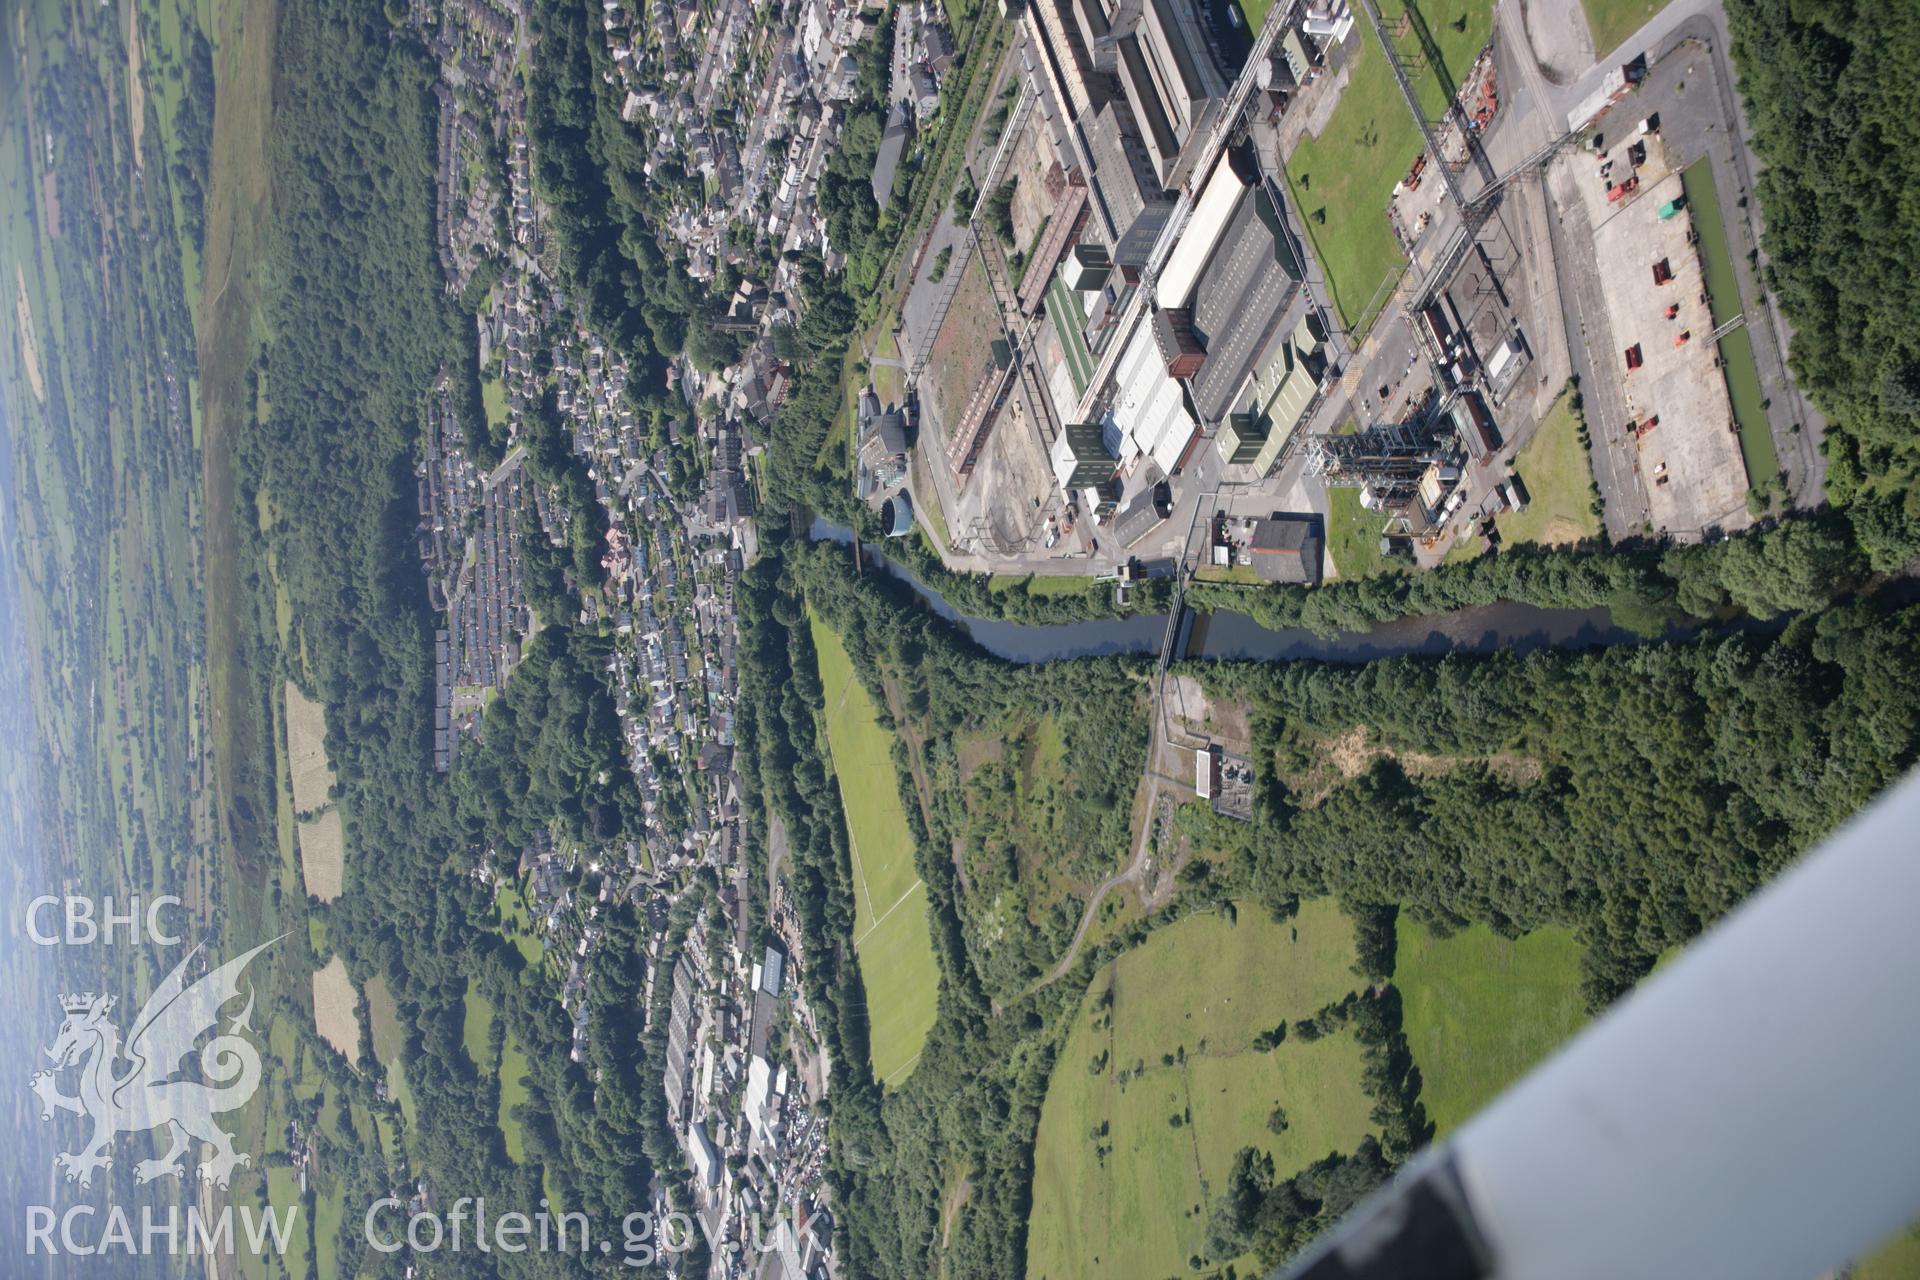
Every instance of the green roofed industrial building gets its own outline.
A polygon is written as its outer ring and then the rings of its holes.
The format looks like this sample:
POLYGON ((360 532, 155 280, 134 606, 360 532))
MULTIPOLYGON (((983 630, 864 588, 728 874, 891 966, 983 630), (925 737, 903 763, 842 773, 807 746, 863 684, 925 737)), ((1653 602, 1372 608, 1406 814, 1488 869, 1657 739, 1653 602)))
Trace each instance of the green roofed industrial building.
POLYGON ((1268 424, 1262 415, 1244 412, 1231 414, 1216 436, 1216 446, 1223 461, 1230 465, 1253 464, 1264 446, 1270 433, 1268 424))
POLYGON ((1261 476, 1271 473, 1287 443, 1305 419, 1316 395, 1323 360, 1320 355, 1321 339, 1305 317, 1291 336, 1281 344, 1272 361, 1256 376, 1250 409, 1232 416, 1220 432, 1217 445, 1226 461, 1234 462, 1252 428, 1235 427, 1236 420, 1250 418, 1263 434, 1259 449, 1249 461, 1261 476), (1228 439, 1231 434, 1234 454, 1229 453, 1228 439))

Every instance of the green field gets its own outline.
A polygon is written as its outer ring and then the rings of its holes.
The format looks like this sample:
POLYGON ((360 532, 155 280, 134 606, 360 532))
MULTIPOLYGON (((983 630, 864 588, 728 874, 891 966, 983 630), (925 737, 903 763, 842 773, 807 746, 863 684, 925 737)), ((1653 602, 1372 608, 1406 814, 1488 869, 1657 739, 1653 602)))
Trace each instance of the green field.
POLYGON ((1580 989, 1580 945, 1566 929, 1541 929, 1510 942, 1479 923, 1445 940, 1401 916, 1394 983, 1402 992, 1405 1036, 1423 1078, 1422 1100, 1439 1136, 1458 1126, 1582 1026, 1587 1017, 1580 989))
POLYGON ((386 1071, 391 1094, 400 1107, 409 1125, 415 1124, 414 1102, 407 1084, 402 1055, 407 1032, 400 1020, 395 1002, 383 978, 376 977, 364 984, 374 1054, 386 1071))
MULTIPOLYGON (((267 1169, 268 1201, 276 1217, 283 1221, 291 1214, 293 1225, 287 1237, 286 1252, 281 1257, 289 1276, 299 1280, 312 1274, 309 1265, 307 1224, 301 1204, 298 1173, 287 1166, 274 1166, 267 1169)), ((273 1256, 270 1244, 267 1256, 273 1256)))
POLYGON ((1286 163, 1289 194, 1299 212, 1343 325, 1356 336, 1365 331, 1391 294, 1381 286, 1403 271, 1406 263, 1385 212, 1393 188, 1407 172, 1421 148, 1418 130, 1386 66, 1378 44, 1368 33, 1350 67, 1349 83, 1320 138, 1303 135, 1286 163))
POLYGON ((922 544, 935 556, 940 556, 952 542, 940 500, 930 481, 922 482, 920 469, 922 465, 921 451, 915 450, 910 465, 913 469, 913 494, 926 494, 926 500, 915 499, 915 513, 925 518, 926 524, 916 529, 916 535, 922 544))
POLYGON ((517 884, 505 884, 499 890, 495 898, 503 935, 511 941, 527 965, 537 970, 544 950, 543 944, 533 932, 531 918, 522 889, 517 884))
POLYGON ((1380 554, 1379 543, 1386 521, 1381 513, 1364 509, 1359 502, 1360 489, 1348 487, 1328 488, 1328 508, 1325 521, 1327 545, 1338 576, 1347 579, 1363 578, 1387 571, 1393 567, 1392 563, 1380 554))
POLYGON ((490 1071, 493 1063, 488 1048, 489 1033, 494 1017, 494 1011, 489 1001, 470 984, 464 998, 463 1015, 463 1045, 470 1059, 482 1072, 490 1071))
POLYGON ((1602 61, 1663 8, 1668 0, 1581 0, 1591 35, 1596 58, 1602 61))
POLYGON ((1273 0, 1235 0, 1246 24, 1246 30, 1250 35, 1258 33, 1268 12, 1272 7, 1273 0))
POLYGON ((870 381, 883 406, 902 403, 906 394, 905 371, 894 364, 879 364, 880 360, 897 361, 901 358, 898 343, 891 329, 884 324, 878 324, 870 339, 874 361, 870 371, 870 381))
POLYGON ((313 1224, 318 1280, 329 1280, 341 1274, 336 1260, 338 1252, 337 1242, 345 1211, 345 1190, 340 1181, 335 1180, 333 1185, 316 1197, 313 1224))
MULTIPOLYGON (((1730 331, 1718 344, 1750 489, 1767 489, 1779 475, 1777 451, 1767 419, 1764 396, 1752 348, 1751 330, 1745 324, 1730 331)), ((1744 304, 1710 161, 1702 159, 1689 166, 1682 174, 1683 190, 1698 236, 1712 318, 1716 328, 1740 314, 1744 304)))
POLYGON ((1913 1280, 1920 1275, 1920 1221, 1916 1221, 1895 1237, 1870 1254, 1851 1271, 1852 1280, 1913 1280))
POLYGON ((530 1094, 524 1080, 530 1065, 510 1032, 504 1041, 499 1076, 499 1100, 497 1122, 502 1134, 508 1156, 518 1164, 525 1159, 523 1125, 512 1115, 513 1108, 525 1102, 530 1094))
POLYGON ((1244 1146, 1271 1152, 1281 1178, 1336 1150, 1351 1150, 1368 1131, 1372 1103, 1361 1088, 1362 1054, 1350 1030, 1309 1043, 1291 1039, 1266 1054, 1252 1050, 1253 1037, 1277 1023, 1306 1016, 1355 988, 1352 925, 1330 899, 1306 903, 1294 920, 1278 925, 1258 907, 1245 905, 1232 925, 1219 915, 1193 916, 1161 931, 1095 975, 1050 1079, 1036 1143, 1027 1272, 1035 1280, 1114 1275, 1156 1277, 1187 1273, 1189 1258, 1203 1250, 1213 1197, 1223 1188, 1234 1156, 1244 1146), (1286 1108, 1290 1128, 1276 1136, 1266 1122, 1276 1105, 1286 1108))
POLYGON ((1222 566, 1212 565, 1201 565, 1194 570, 1194 578, 1199 581, 1227 583, 1244 586, 1259 586, 1262 581, 1257 572, 1249 566, 1241 565, 1222 566))
POLYGON ((1514 460, 1514 467, 1529 503, 1523 511, 1502 513, 1495 521, 1502 536, 1510 543, 1566 544, 1599 536, 1600 519, 1593 511, 1591 460, 1578 435, 1578 425, 1568 393, 1562 395, 1514 460))
POLYGON ((1383 20, 1390 33, 1397 33, 1404 23, 1405 31, 1393 36, 1409 78, 1431 122, 1442 118, 1447 106, 1491 37, 1493 8, 1492 0, 1384 0, 1380 7, 1383 20))
POLYGON ((851 660, 837 634, 810 615, 812 634, 825 695, 827 731, 850 834, 856 907, 855 944, 866 989, 872 1066, 878 1080, 898 1085, 916 1061, 936 1017, 939 973, 933 952, 924 888, 915 869, 913 845, 899 793, 898 776, 890 754, 892 737, 880 726, 872 699, 854 674, 851 660))
POLYGON ((490 427, 503 433, 508 419, 508 405, 505 384, 499 377, 490 375, 481 378, 481 385, 483 412, 490 427))
POLYGON ((1042 597, 1066 595, 1082 595, 1094 584, 1094 578, 1083 575, 1050 575, 1035 574, 1020 576, 997 575, 992 579, 991 588, 998 592, 1020 592, 1033 597, 1042 597))
MULTIPOLYGON (((341 1160, 330 1155, 319 1162, 313 1183, 312 1222, 316 1280, 329 1280, 352 1270, 342 1266, 339 1243, 348 1200, 360 1198, 352 1192, 341 1160)), ((378 1145, 370 1113, 357 1104, 343 1109, 337 1095, 330 1095, 319 1121, 319 1130, 350 1151, 378 1145)), ((349 1256, 358 1257, 352 1244, 348 1244, 349 1256)))
MULTIPOLYGON (((1324 272, 1341 321, 1358 339, 1370 326, 1391 295, 1384 285, 1402 272, 1407 264, 1385 212, 1394 187, 1406 174, 1423 148, 1420 132, 1384 58, 1377 38, 1362 20, 1342 97, 1319 138, 1303 135, 1285 162, 1289 191, 1324 272)), ((1490 34, 1492 5, 1487 0, 1403 5, 1387 0, 1381 6, 1383 20, 1391 33, 1406 19, 1406 33, 1394 38, 1428 119, 1438 119, 1490 34)))

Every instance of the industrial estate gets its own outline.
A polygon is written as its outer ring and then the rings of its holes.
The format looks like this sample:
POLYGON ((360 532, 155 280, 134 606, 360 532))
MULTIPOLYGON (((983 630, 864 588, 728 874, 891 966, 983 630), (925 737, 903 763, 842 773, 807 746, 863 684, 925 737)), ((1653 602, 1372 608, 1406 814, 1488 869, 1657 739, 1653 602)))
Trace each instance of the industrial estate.
MULTIPOLYGON (((1758 241, 1747 137, 1735 113, 1721 17, 1712 6, 1670 7, 1625 45, 1585 59, 1507 7, 1443 16, 1412 6, 1277 3, 1258 17, 1184 0, 1131 4, 1035 0, 1012 9, 1017 35, 1002 73, 1013 105, 1001 144, 979 168, 977 207, 948 214, 926 232, 943 270, 917 274, 894 328, 918 443, 905 479, 920 528, 950 565, 1001 572, 1122 576, 1125 570, 1230 581, 1307 583, 1369 573, 1384 560, 1424 567, 1524 540, 1718 539, 1782 508, 1821 501, 1820 420, 1786 377, 1782 326, 1746 251, 1758 241), (1555 413, 1574 387, 1583 428, 1555 413), (997 195, 1012 216, 997 227, 986 209, 997 195)), ((877 506, 899 487, 863 469, 862 495, 877 506)))

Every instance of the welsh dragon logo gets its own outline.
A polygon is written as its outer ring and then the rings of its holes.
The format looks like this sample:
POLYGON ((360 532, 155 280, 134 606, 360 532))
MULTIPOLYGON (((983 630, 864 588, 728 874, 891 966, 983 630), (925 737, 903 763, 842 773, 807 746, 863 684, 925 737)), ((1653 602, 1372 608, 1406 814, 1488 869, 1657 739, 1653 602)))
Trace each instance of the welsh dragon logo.
POLYGON ((222 1008, 240 995, 240 978, 249 963, 276 938, 241 955, 191 982, 185 971, 202 948, 196 946, 151 993, 123 1044, 118 1026, 110 1019, 113 997, 91 993, 62 996, 64 1019, 55 1042, 45 1050, 56 1068, 32 1074, 31 1087, 42 1103, 44 1120, 62 1110, 91 1121, 91 1135, 78 1150, 57 1154, 55 1164, 69 1181, 88 1188, 96 1171, 111 1165, 113 1146, 118 1135, 168 1129, 171 1146, 157 1158, 136 1164, 135 1181, 143 1184, 165 1175, 182 1177, 189 1144, 208 1143, 214 1154, 198 1162, 199 1178, 225 1189, 235 1169, 252 1163, 250 1155, 233 1149, 233 1136, 217 1126, 213 1117, 244 1105, 260 1086, 262 1063, 250 1025, 254 994, 248 985, 245 1008, 199 1049, 199 1080, 178 1075, 207 1032, 216 1030, 222 1008), (59 1073, 78 1066, 78 1094, 60 1092, 59 1073))

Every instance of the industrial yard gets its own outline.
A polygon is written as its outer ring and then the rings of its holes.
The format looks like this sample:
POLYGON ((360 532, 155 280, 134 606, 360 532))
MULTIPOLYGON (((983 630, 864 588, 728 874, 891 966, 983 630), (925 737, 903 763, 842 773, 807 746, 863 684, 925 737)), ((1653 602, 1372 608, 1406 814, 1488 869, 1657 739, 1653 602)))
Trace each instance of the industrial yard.
POLYGON ((1597 260, 1605 264, 1608 324, 1619 345, 1629 416, 1623 423, 1600 423, 1601 430, 1633 436, 1639 474, 1646 485, 1655 529, 1698 534, 1711 526, 1729 530, 1748 524, 1744 500, 1748 485, 1726 386, 1711 333, 1713 326, 1690 214, 1686 209, 1679 176, 1656 160, 1643 169, 1639 189, 1611 210, 1589 209, 1596 222, 1594 245, 1597 260))
MULTIPOLYGON (((1277 3, 1234 40, 1189 0, 1120 9, 1097 0, 1036 0, 1012 13, 1017 33, 998 78, 997 131, 983 129, 962 189, 973 198, 939 267, 923 254, 897 334, 920 454, 901 474, 919 530, 953 568, 1012 575, 1198 574, 1223 583, 1312 583, 1501 549, 1509 524, 1550 543, 1590 536, 1590 488, 1607 537, 1696 541, 1733 532, 1781 503, 1818 502, 1817 418, 1786 379, 1781 340, 1743 250, 1755 238, 1745 210, 1750 158, 1726 130, 1730 95, 1715 11, 1669 8, 1622 46, 1577 69, 1492 5, 1277 3), (1550 450, 1557 512, 1521 520, 1530 491, 1514 460, 1575 384, 1589 429, 1550 450), (1355 173, 1397 175, 1374 189, 1355 173)), ((890 494, 863 486, 876 510, 890 494)))

